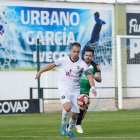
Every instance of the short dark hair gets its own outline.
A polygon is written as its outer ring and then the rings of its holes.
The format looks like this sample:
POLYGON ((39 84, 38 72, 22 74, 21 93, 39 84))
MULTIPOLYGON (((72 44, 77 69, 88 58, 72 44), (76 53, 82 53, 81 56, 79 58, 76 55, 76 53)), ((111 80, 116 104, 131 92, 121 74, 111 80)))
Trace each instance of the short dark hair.
POLYGON ((94 54, 94 50, 92 48, 88 47, 85 51, 86 52, 92 52, 93 56, 94 54))
POLYGON ((100 16, 99 12, 96 12, 93 14, 99 18, 100 16))
POLYGON ((72 42, 71 49, 73 46, 77 46, 81 48, 81 47, 80 43, 76 42, 74 42, 73 44, 72 42))

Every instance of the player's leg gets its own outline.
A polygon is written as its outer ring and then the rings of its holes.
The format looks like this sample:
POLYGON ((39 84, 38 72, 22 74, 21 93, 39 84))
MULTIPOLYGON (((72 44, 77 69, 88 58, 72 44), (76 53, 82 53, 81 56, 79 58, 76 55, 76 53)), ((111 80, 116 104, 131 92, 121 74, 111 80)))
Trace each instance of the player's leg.
POLYGON ((62 118, 61 126, 60 130, 60 134, 63 136, 65 136, 67 134, 66 129, 66 125, 67 119, 69 115, 70 109, 71 111, 71 106, 69 102, 67 102, 63 104, 62 118))
POLYGON ((67 134, 70 138, 74 138, 75 137, 73 131, 72 131, 75 126, 77 119, 77 113, 71 112, 71 117, 69 121, 69 123, 67 129, 67 134))
POLYGON ((75 126, 78 133, 83 133, 83 129, 81 125, 83 119, 87 111, 88 110, 81 110, 80 108, 80 113, 78 113, 78 118, 77 119, 76 126, 75 126))
POLYGON ((71 106, 69 98, 69 95, 66 90, 59 90, 61 91, 60 94, 60 99, 63 106, 62 116, 62 120, 60 129, 60 133, 63 137, 64 136, 67 134, 66 129, 66 122, 69 115, 70 109, 71 111, 71 106))
POLYGON ((69 102, 67 102, 63 104, 62 118, 62 123, 65 123, 66 125, 67 118, 71 109, 71 106, 69 102))
MULTIPOLYGON (((77 134, 78 133, 84 133, 83 129, 81 123, 82 125, 82 120, 83 120, 87 111, 88 107, 86 105, 86 108, 80 108, 80 113, 78 113, 78 117, 77 120, 75 128, 76 127, 77 134)), ((86 94, 89 96, 88 92, 90 91, 88 91, 86 94)), ((81 95, 82 95, 82 94, 81 93, 81 95)))
POLYGON ((76 124, 77 118, 79 111, 79 107, 77 103, 77 99, 79 95, 79 90, 75 91, 74 91, 72 96, 71 97, 71 108, 72 106, 71 111, 71 118, 68 125, 67 131, 68 131, 67 135, 71 138, 74 138, 74 133, 72 131, 76 124))

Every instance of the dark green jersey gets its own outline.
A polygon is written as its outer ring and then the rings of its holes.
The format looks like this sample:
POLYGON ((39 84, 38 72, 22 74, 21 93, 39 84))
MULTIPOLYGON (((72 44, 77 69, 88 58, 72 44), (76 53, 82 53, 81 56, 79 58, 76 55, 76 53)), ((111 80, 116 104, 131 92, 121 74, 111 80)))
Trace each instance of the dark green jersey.
MULTIPOLYGON (((80 80, 80 94, 89 94, 90 90, 90 84, 88 79, 85 73, 86 72, 83 72, 81 77, 80 80)), ((91 72, 93 75, 98 72, 99 73, 100 72, 101 73, 99 66, 100 65, 98 65, 94 62, 93 61, 89 67, 90 74, 91 72)))

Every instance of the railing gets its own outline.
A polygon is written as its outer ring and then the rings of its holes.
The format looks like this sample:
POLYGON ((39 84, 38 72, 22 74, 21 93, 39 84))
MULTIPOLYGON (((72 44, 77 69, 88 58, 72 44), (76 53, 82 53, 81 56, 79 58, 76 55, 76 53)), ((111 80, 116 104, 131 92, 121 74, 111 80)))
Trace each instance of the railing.
MULTIPOLYGON (((114 99, 115 101, 115 105, 117 109, 118 107, 118 95, 117 97, 118 93, 117 95, 118 91, 118 88, 116 87, 96 87, 96 89, 115 89, 115 97, 96 97, 96 100, 100 99, 104 100, 102 99, 114 99)), ((42 101, 47 100, 59 100, 59 98, 45 98, 44 95, 44 90, 47 89, 59 89, 56 87, 42 87, 40 88, 38 93, 39 93, 37 98, 42 99, 44 100, 42 101)), ((30 99, 33 99, 33 90, 38 90, 38 88, 36 87, 30 87, 30 99)), ((95 98, 91 98, 89 99, 93 99, 95 98)))
MULTIPOLYGON (((39 90, 39 93, 38 98, 42 98, 48 100, 46 99, 51 100, 52 99, 53 101, 54 98, 45 98, 44 97, 43 93, 44 95, 44 89, 59 89, 56 87, 41 87, 39 90)), ((115 98, 117 95, 118 88, 116 87, 96 87, 96 89, 115 89, 115 98)), ((36 87, 30 87, 30 99, 33 99, 33 90, 36 89, 38 90, 38 88, 36 87)), ((56 99, 60 99, 59 98, 55 98, 56 101, 56 99)), ((135 86, 134 88, 136 88, 135 86)), ((105 97, 104 96, 104 98, 105 98, 105 97)))
MULTIPOLYGON (((98 97, 98 95, 96 98, 94 97, 89 98, 92 100, 93 98, 93 102, 97 102, 97 101, 99 102, 98 105, 99 106, 99 103, 105 102, 108 100, 108 102, 113 103, 113 105, 117 110, 118 108, 118 101, 119 103, 118 99, 119 101, 118 96, 118 88, 116 87, 96 87, 96 89, 115 89, 112 91, 110 91, 114 93, 112 94, 111 92, 111 95, 113 95, 113 97, 111 96, 107 96, 104 94, 105 95, 105 96, 98 97)), ((33 99, 34 97, 42 100, 43 105, 45 100, 51 101, 52 99, 52 104, 54 100, 61 100, 58 98, 54 97, 48 98, 50 97, 45 97, 46 93, 46 92, 43 91, 46 90, 56 90, 59 88, 55 87, 41 87, 39 90, 39 92, 35 93, 35 97, 34 95, 33 97, 34 91, 34 90, 38 91, 38 89, 37 87, 30 87, 30 99, 33 99), (36 95, 37 93, 38 95, 37 97, 36 95)), ((132 100, 130 104, 131 104, 131 108, 133 105, 133 101, 135 101, 135 99, 138 99, 139 101, 140 97, 140 96, 138 97, 133 96, 133 97, 122 96, 122 103, 124 107, 123 106, 124 110, 126 108, 125 105, 126 101, 129 101, 126 99, 130 99, 132 100)), ((136 88, 140 88, 140 87, 123 87, 123 89, 131 88, 135 89, 136 88)), ((105 90, 106 94, 108 91, 105 90)), ((137 106, 139 106, 138 103, 137 106)), ((104 93, 104 90, 103 92, 104 93)))

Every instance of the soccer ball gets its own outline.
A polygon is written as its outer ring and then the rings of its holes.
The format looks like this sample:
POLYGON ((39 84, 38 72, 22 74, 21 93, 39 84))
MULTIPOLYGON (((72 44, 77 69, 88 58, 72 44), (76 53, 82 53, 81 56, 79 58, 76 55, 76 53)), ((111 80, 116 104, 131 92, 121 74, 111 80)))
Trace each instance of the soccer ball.
POLYGON ((79 105, 80 109, 84 110, 87 109, 90 102, 89 96, 86 94, 81 94, 77 99, 77 104, 79 105))

